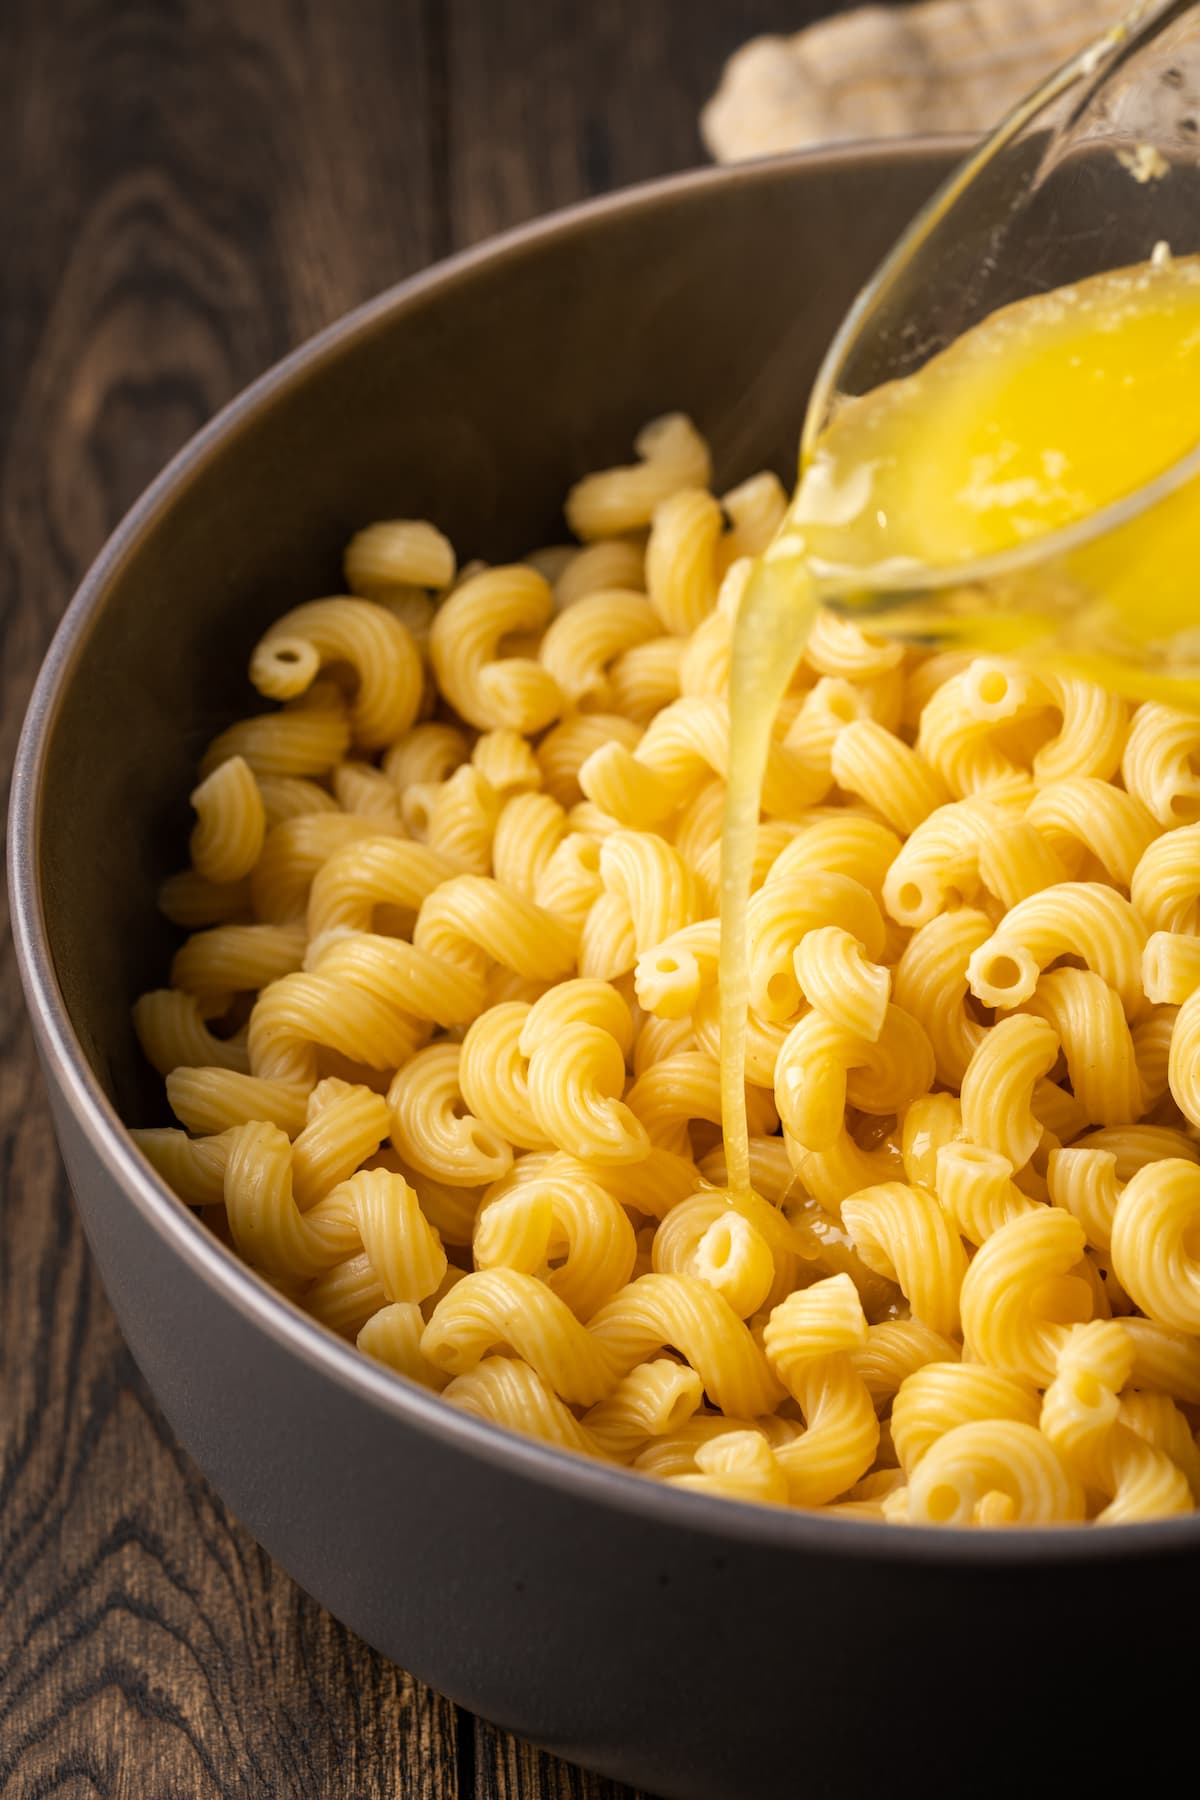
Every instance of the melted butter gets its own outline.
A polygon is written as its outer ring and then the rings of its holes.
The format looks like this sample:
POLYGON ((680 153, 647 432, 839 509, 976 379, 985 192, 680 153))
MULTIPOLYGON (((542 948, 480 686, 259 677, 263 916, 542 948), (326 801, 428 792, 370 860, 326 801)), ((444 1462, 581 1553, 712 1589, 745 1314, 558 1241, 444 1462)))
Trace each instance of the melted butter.
POLYGON ((1013 304, 989 316, 917 372, 840 404, 809 457, 780 535, 751 574, 737 619, 730 684, 731 736, 722 862, 721 935, 722 1096, 728 1179, 735 1193, 750 1190, 744 1083, 747 998, 746 913, 763 774, 773 721, 820 603, 868 617, 872 631, 1053 658, 1129 694, 1200 706, 1200 474, 1177 480, 1171 472, 1200 442, 1200 257, 1156 258, 1013 304), (1161 491, 1093 533, 1086 521, 1157 481, 1161 491))

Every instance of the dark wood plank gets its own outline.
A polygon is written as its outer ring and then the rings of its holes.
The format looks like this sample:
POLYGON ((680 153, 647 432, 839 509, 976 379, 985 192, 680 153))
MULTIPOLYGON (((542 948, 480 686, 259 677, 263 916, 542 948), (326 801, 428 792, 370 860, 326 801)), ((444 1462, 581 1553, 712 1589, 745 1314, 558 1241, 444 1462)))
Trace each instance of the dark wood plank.
POLYGON ((839 0, 601 0, 446 0, 445 15, 452 102, 448 127, 451 220, 455 240, 468 242, 583 197, 707 161, 698 130, 698 113, 716 84, 725 58, 747 39, 762 33, 793 33, 808 19, 839 9, 839 0))

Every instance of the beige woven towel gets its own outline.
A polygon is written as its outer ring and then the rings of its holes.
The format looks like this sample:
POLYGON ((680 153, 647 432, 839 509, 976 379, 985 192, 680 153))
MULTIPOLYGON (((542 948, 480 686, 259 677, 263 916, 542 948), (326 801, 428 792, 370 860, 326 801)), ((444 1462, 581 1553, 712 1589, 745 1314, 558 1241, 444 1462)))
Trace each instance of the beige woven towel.
POLYGON ((983 131, 998 122, 1026 91, 1128 9, 1128 0, 926 0, 903 9, 867 6, 811 26, 792 37, 764 37, 749 42, 727 62, 718 90, 702 112, 701 129, 708 148, 719 161, 735 161, 821 142, 924 132, 983 131))

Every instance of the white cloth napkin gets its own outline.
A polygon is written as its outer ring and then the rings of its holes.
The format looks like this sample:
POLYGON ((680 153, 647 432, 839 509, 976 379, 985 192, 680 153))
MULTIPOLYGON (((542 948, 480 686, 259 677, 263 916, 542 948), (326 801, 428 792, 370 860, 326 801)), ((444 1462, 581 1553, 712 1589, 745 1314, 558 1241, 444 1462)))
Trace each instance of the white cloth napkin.
POLYGON ((926 0, 903 9, 869 5, 815 24, 791 37, 762 37, 747 43, 728 60, 718 88, 700 116, 703 138, 717 161, 735 161, 821 142, 933 132, 982 132, 999 121, 1027 90, 1127 10, 1128 0, 926 0))

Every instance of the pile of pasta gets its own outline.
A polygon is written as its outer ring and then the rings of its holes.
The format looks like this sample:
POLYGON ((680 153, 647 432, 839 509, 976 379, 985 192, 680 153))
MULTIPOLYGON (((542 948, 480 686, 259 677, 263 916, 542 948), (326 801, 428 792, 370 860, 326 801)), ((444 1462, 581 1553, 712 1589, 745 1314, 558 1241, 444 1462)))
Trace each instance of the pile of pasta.
POLYGON ((268 707, 223 731, 203 758, 189 868, 165 882, 162 907, 188 934, 163 988, 136 1003, 135 1028, 182 1127, 134 1134, 155 1168, 268 1282, 362 1351, 476 1416, 700 1493, 897 1522, 997 1525, 1144 1519, 1192 1510, 1200 1488, 1200 719, 998 658, 917 651, 822 614, 775 722, 752 877, 747 1095, 754 1194, 728 1191, 719 1122, 718 911, 731 631, 750 564, 780 524, 786 495, 768 473, 714 498, 708 447, 684 415, 647 425, 632 464, 585 477, 565 502, 576 543, 541 548, 518 566, 457 568, 451 544, 428 522, 382 522, 359 532, 345 551, 345 594, 295 607, 254 649, 249 677, 268 707))

